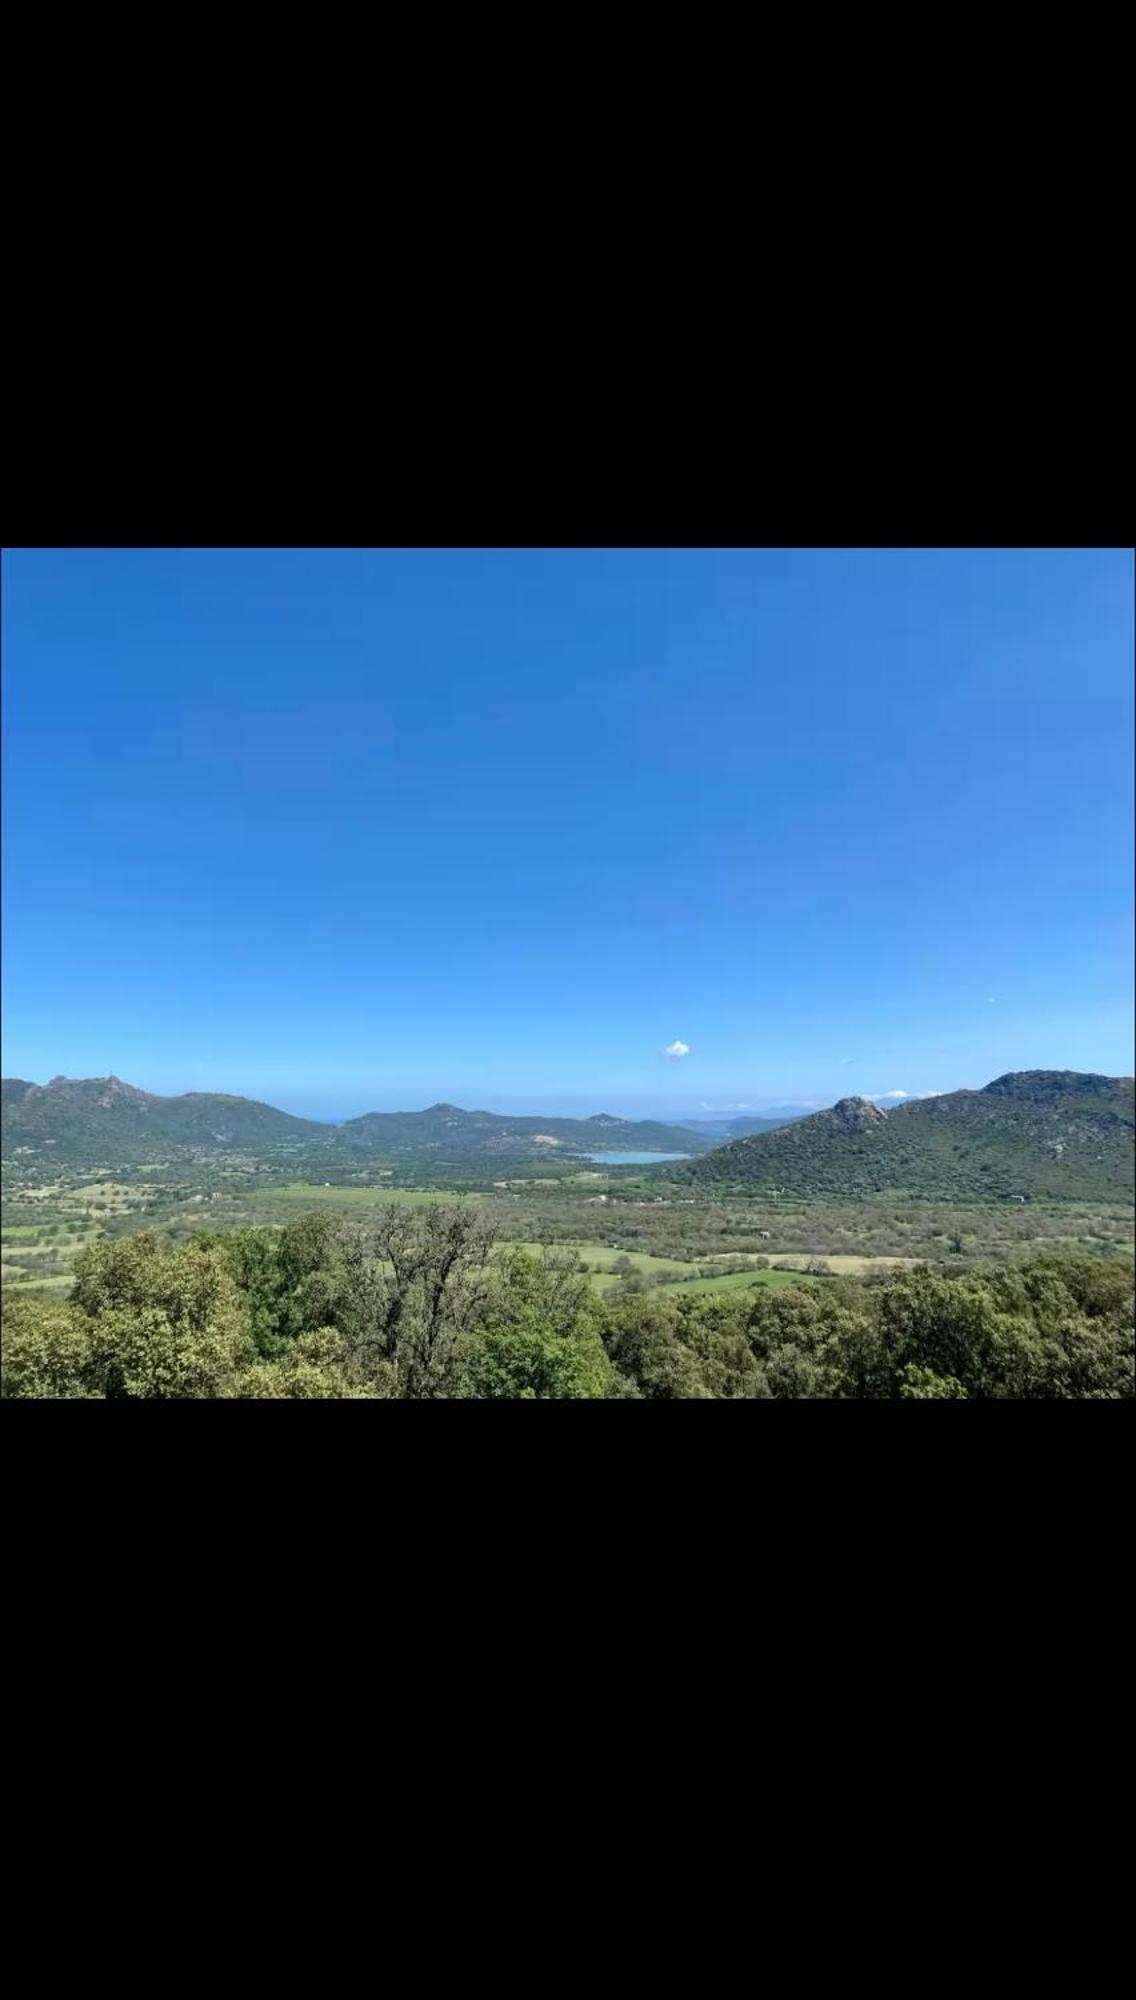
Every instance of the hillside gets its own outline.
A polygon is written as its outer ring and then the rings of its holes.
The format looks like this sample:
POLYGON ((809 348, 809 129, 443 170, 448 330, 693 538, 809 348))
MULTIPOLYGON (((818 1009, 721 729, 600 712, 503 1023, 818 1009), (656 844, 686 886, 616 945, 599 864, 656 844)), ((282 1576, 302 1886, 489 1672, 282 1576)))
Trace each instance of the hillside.
POLYGON ((998 1198, 1124 1200, 1133 1196, 1133 1080, 1048 1070, 1011 1073, 978 1090, 907 1102, 886 1113, 865 1099, 845 1099, 830 1109, 715 1146, 709 1134, 658 1121, 630 1121, 602 1113, 587 1119, 505 1115, 440 1103, 420 1112, 371 1113, 335 1127, 296 1117, 254 1100, 210 1092, 160 1097, 115 1079, 54 1079, 46 1086, 5 1078, 0 1093, 3 1156, 13 1171, 136 1165, 186 1150, 249 1154, 274 1162, 319 1154, 330 1163, 371 1161, 438 1166, 504 1159, 571 1159, 602 1151, 702 1155, 667 1168, 668 1178, 708 1191, 846 1199, 889 1193, 962 1201, 998 1198))
POLYGON ((242 1097, 210 1093, 190 1093, 169 1098, 151 1094, 113 1077, 86 1079, 57 1077, 44 1086, 6 1078, 0 1091, 0 1148, 5 1159, 49 1156, 61 1165, 109 1165, 135 1163, 180 1148, 205 1148, 223 1151, 254 1151, 286 1142, 324 1142, 328 1128, 242 1097))
POLYGON ((511 1117, 482 1110, 467 1111, 444 1102, 418 1113, 371 1113, 347 1122, 338 1132, 346 1147, 390 1158, 411 1157, 442 1162, 520 1153, 549 1157, 609 1150, 696 1154, 712 1142, 704 1135, 658 1121, 631 1121, 600 1113, 585 1120, 540 1116, 511 1117))
POLYGON ((950 1200, 1017 1199, 1131 1200, 1134 1186, 1134 1080, 1070 1072, 1013 1072, 984 1087, 905 1103, 886 1113, 869 1101, 855 1097, 782 1128, 738 1140, 673 1173, 672 1179, 701 1189, 821 1198, 858 1198, 887 1192, 950 1200))
POLYGON ((47 1086, 4 1078, 0 1095, 3 1158, 15 1165, 106 1166, 137 1164, 182 1149, 274 1155, 299 1148, 333 1158, 370 1158, 437 1164, 503 1156, 574 1157, 600 1149, 697 1154, 711 1143, 707 1138, 658 1121, 630 1121, 602 1114, 583 1120, 536 1116, 515 1118, 441 1103, 421 1112, 367 1114, 337 1127, 301 1119, 254 1100, 206 1092, 161 1098, 114 1078, 74 1079, 56 1077, 47 1086))

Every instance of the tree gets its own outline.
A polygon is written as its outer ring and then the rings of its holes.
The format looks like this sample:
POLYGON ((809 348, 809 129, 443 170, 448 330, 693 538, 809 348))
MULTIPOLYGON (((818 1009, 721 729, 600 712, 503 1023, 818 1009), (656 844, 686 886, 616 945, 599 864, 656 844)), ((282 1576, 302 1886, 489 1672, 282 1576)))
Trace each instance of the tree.
POLYGON ((343 1316, 352 1369, 358 1379, 387 1381, 395 1397, 418 1399, 453 1393, 461 1343, 480 1315, 489 1286, 489 1260, 495 1237, 494 1225, 475 1208, 434 1206, 425 1211, 394 1204, 380 1211, 370 1240, 356 1237, 350 1254, 351 1282, 343 1316))
POLYGON ((607 1397, 611 1386, 613 1371, 597 1335, 588 1341, 559 1337, 534 1328, 490 1327, 480 1330, 462 1364, 460 1394, 477 1398, 544 1399, 594 1399, 607 1397))
POLYGON ((36 1399, 83 1398, 101 1394, 92 1384, 91 1356, 88 1329, 65 1305, 26 1295, 5 1294, 0 1393, 5 1398, 36 1399))
POLYGON ((673 1301, 652 1296, 602 1303, 602 1337, 607 1354, 619 1376, 632 1383, 642 1397, 650 1399, 705 1399, 712 1393, 705 1383, 698 1358, 678 1337, 678 1320, 673 1301))
POLYGON ((334 1329, 326 1328, 316 1332, 299 1335, 275 1360, 259 1360, 239 1378, 232 1391, 237 1397, 253 1399, 357 1399, 389 1393, 376 1382, 367 1387, 352 1379, 349 1370, 349 1355, 344 1337, 334 1329))
POLYGON ((683 1286, 637 1298, 625 1287, 595 1295, 573 1247, 495 1252, 485 1214, 470 1205, 420 1210, 392 1205, 378 1210, 372 1227, 349 1227, 326 1215, 305 1216, 283 1228, 204 1234, 176 1246, 145 1233, 90 1243, 76 1262, 74 1293, 68 1301, 7 1290, 0 1394, 6 1398, 239 1397, 259 1400, 399 1397, 594 1398, 1131 1398, 1135 1392, 1132 1260, 1095 1254, 1051 1254, 958 1274, 917 1266, 857 1282, 832 1276, 818 1286, 745 1287, 705 1296, 683 1286))
POLYGON ((356 1280, 360 1249, 338 1218, 319 1211, 293 1219, 279 1231, 251 1228, 213 1234, 207 1240, 222 1252, 246 1301, 257 1352, 268 1359, 282 1353, 293 1339, 326 1327, 341 1327, 346 1320, 356 1280))
POLYGON ((89 1345, 91 1387, 111 1398, 211 1398, 228 1394, 240 1369, 252 1359, 254 1348, 247 1315, 227 1264, 217 1249, 194 1244, 163 1252, 151 1236, 139 1235, 91 1244, 79 1257, 70 1309, 81 1318, 89 1345))
POLYGON ((596 1310, 587 1278, 578 1274, 575 1252, 546 1249, 540 1258, 516 1249, 498 1261, 489 1283, 479 1323, 464 1341, 458 1374, 458 1393, 481 1398, 592 1399, 607 1397, 614 1375, 598 1330, 596 1310))
POLYGON ((903 1399, 966 1399, 967 1391, 954 1377, 937 1375, 934 1371, 909 1363, 900 1376, 899 1396, 903 1399))

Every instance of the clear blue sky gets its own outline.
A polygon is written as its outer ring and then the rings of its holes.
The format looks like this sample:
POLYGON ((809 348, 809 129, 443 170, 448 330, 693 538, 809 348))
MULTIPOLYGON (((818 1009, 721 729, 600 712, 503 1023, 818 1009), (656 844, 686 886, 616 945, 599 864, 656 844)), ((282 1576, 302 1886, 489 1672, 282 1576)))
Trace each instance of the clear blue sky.
POLYGON ((17 550, 4 556, 5 1074, 117 1074, 158 1092, 220 1088, 327 1115, 450 1100, 503 1108, 684 1112, 979 1085, 1008 1068, 1132 1069, 1132 559, 1128 551, 411 551, 17 550))

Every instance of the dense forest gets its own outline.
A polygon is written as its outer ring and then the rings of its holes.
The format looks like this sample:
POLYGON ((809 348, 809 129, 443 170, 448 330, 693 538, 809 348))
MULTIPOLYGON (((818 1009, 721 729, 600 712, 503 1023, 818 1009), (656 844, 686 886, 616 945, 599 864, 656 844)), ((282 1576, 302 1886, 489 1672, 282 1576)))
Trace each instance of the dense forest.
POLYGON ((467 1204, 419 1209, 391 1205, 362 1226, 331 1214, 307 1213, 281 1227, 204 1231, 185 1244, 163 1243, 152 1231, 92 1241, 77 1260, 73 1292, 64 1300, 19 1293, 6 1299, 2 1383, 4 1398, 171 1399, 219 1398, 728 1399, 1124 1398, 1134 1395, 1132 1260, 1077 1252, 1033 1256, 1015 1264, 945 1275, 921 1264, 870 1282, 828 1278, 813 1284, 693 1295, 681 1288, 595 1292, 568 1248, 497 1245, 486 1214, 467 1204))

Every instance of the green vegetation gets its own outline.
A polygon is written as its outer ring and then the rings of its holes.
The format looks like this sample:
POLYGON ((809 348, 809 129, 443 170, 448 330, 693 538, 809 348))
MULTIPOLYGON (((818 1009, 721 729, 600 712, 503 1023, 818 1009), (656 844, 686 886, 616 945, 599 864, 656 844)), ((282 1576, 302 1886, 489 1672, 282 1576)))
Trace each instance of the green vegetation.
POLYGON ((261 1200, 273 1207, 339 1210, 366 1210, 382 1203, 434 1204, 455 1202, 463 1198, 477 1200, 476 1194, 464 1197, 459 1192, 445 1189, 412 1190, 374 1185, 363 1187, 329 1185, 325 1187, 304 1183, 290 1183, 263 1189, 261 1200))
POLYGON ((897 1399, 1119 1398, 1133 1396, 1133 1268, 1130 1259, 1075 1253, 1034 1256, 1017 1265, 944 1274, 919 1264, 867 1281, 756 1269, 638 1289, 644 1276, 633 1268, 613 1289, 598 1293, 571 1248, 496 1246, 485 1208, 472 1204, 412 1206, 391 1203, 372 1211, 363 1224, 332 1213, 305 1213, 281 1227, 201 1232, 190 1242, 164 1245, 149 1231, 90 1243, 77 1260, 73 1293, 65 1302, 20 1290, 6 1300, 2 1392, 6 1398, 161 1399, 355 1399, 838 1398, 897 1399))
POLYGON ((1002 1077, 984 1088, 905 1103, 886 1113, 865 1099, 844 1099, 831 1109, 717 1149, 670 1175, 676 1187, 742 1190, 776 1200, 787 1198, 863 1199, 888 1193, 953 1201, 1131 1200, 1134 1186, 1134 1080, 1063 1072, 1026 1072, 1002 1077))
POLYGON ((757 1286, 775 1289, 815 1284, 816 1278, 806 1273, 771 1269, 764 1271, 729 1272, 690 1280, 682 1284, 682 1296, 687 1296, 757 1286))
POLYGON ((580 1155, 606 1149, 697 1154, 713 1143, 708 1136, 657 1121, 630 1121, 603 1114, 584 1120, 540 1116, 516 1118, 440 1104, 418 1113, 370 1113, 337 1127, 295 1117, 256 1101, 213 1093, 194 1093, 164 1099, 114 1078, 72 1079, 57 1077, 45 1086, 4 1078, 0 1098, 3 1159, 22 1162, 26 1170, 164 1161, 188 1153, 251 1154, 264 1163, 285 1169, 302 1161, 348 1173, 367 1160, 446 1166, 518 1158, 579 1165, 580 1155))
POLYGON ((630 1121, 602 1113, 585 1120, 543 1116, 510 1117, 485 1111, 467 1111, 454 1105, 439 1104, 419 1113, 372 1113, 349 1121, 338 1129, 338 1147, 395 1160, 408 1156, 429 1156, 450 1163, 475 1156, 530 1154, 552 1161, 560 1154, 616 1150, 697 1153, 712 1142, 703 1134, 659 1121, 630 1121))
POLYGON ((363 1222, 382 1203, 452 1206, 460 1197, 484 1209, 500 1240, 575 1248, 597 1288, 610 1290, 625 1282, 613 1267, 624 1256, 645 1284, 755 1267, 761 1255, 777 1267, 807 1271, 821 1259, 831 1274, 874 1277, 887 1260, 925 1261, 954 1271, 982 1261, 1017 1261, 1028 1252, 1085 1248, 1097 1255, 1133 1249, 1132 1208, 1119 1204, 949 1204, 878 1197, 861 1202, 756 1199, 723 1191, 678 1199, 657 1196, 650 1174, 627 1180, 613 1171, 582 1182, 521 1179, 506 1186, 405 1188, 383 1178, 361 1188, 290 1182, 275 1184, 260 1173, 232 1174, 229 1160, 195 1164, 188 1178, 160 1179, 151 1168, 123 1168, 114 1182, 72 1174, 31 1186, 5 1169, 1 1209, 4 1287, 66 1286, 76 1257, 87 1241, 152 1228, 168 1243, 187 1242, 206 1232, 283 1222, 305 1211, 324 1210, 363 1222))
POLYGON ((116 1078, 78 1079, 58 1078, 43 1086, 5 1078, 1 1095, 3 1157, 33 1160, 47 1149, 51 1164, 119 1165, 164 1156, 171 1148, 206 1147, 220 1151, 322 1141, 329 1129, 248 1099, 211 1093, 193 1093, 166 1099, 140 1090, 116 1078))
MULTIPOLYGON (((234 1116, 234 1143, 173 1145, 149 1158, 136 1133, 155 1107, 191 1101, 147 1099, 125 1087, 6 1084, 2 1223, 6 1395, 283 1397, 926 1396, 1131 1394, 1120 1360, 1128 1333, 1094 1304, 1094 1286, 1129 1285, 1133 1242, 1131 1085, 1124 1081, 1036 1072, 889 1113, 856 1101, 721 1148, 686 1166, 585 1167, 576 1155, 548 1159, 528 1133, 511 1132, 522 1151, 498 1159, 493 1148, 510 1122, 445 1106, 410 1115, 408 1152, 393 1163, 324 1129, 285 1139, 270 1119, 260 1139, 234 1116), (9 1121, 123 1120, 128 1143, 70 1135, 74 1158, 41 1133, 33 1152, 9 1121), (430 1154, 430 1120, 451 1121, 471 1149, 451 1164, 430 1154), (895 1333, 898 1300, 911 1321, 910 1338, 895 1333)), ((574 1121, 512 1121, 539 1125, 546 1139, 574 1121)))

